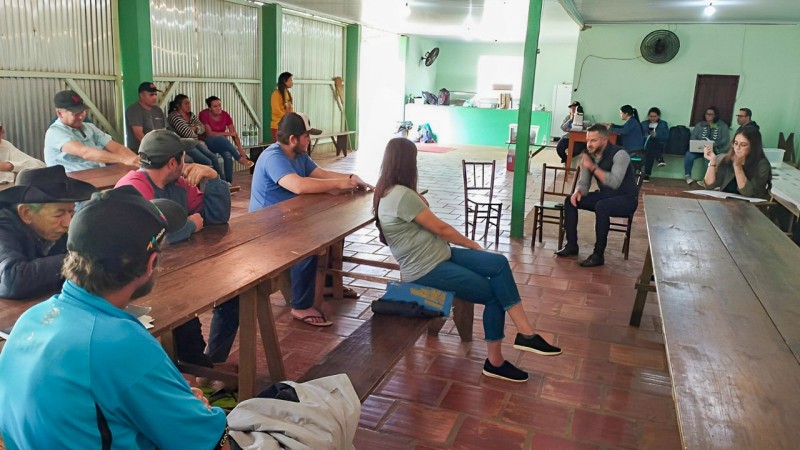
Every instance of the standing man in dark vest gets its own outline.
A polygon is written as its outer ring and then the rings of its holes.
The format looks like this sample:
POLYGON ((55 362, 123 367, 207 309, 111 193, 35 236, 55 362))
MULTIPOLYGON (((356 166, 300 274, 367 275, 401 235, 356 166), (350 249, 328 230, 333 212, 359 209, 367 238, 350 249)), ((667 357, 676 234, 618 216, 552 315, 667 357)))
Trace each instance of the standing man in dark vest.
POLYGON ((594 211, 596 216, 596 241, 593 253, 578 264, 583 267, 591 267, 604 265, 604 255, 610 224, 610 218, 630 215, 636 210, 638 203, 638 189, 630 162, 630 156, 623 148, 608 142, 608 130, 605 126, 597 124, 587 130, 587 153, 582 157, 578 182, 574 193, 565 199, 565 225, 567 244, 555 253, 559 256, 571 256, 578 255, 579 249, 577 241, 578 209, 594 211), (597 180, 598 191, 588 192, 593 178, 597 180))

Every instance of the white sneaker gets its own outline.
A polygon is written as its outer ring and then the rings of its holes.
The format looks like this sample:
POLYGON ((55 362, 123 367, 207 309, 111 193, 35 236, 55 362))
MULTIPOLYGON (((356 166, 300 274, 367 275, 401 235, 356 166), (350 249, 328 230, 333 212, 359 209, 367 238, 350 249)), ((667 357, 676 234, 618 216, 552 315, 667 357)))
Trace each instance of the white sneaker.
POLYGON ((697 183, 700 186, 704 188, 706 187, 705 183, 702 181, 698 180, 697 183))
POLYGON ((666 167, 666 162, 662 160, 658 162, 658 167, 666 167))
POLYGON ((685 176, 685 178, 687 185, 691 185, 694 181, 691 176, 685 176))

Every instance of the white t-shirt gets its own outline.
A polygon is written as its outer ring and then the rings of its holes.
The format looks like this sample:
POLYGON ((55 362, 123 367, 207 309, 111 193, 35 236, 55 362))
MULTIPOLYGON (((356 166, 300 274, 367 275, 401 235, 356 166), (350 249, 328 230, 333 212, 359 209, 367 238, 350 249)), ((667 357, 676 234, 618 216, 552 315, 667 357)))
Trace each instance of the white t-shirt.
POLYGON ((0 139, 0 162, 10 162, 14 167, 12 172, 0 172, 0 183, 13 183, 15 179, 16 174, 22 170, 27 169, 33 169, 46 167, 45 163, 32 157, 18 149, 7 140, 0 139))

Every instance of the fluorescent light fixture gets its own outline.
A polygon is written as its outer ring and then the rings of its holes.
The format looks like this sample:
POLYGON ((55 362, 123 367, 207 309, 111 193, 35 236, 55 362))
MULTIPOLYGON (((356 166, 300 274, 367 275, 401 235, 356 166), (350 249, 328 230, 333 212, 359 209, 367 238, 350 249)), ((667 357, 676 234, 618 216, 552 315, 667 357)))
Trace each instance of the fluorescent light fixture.
POLYGON ((710 4, 704 9, 704 15, 708 17, 711 17, 716 11, 717 10, 713 7, 712 3, 708 3, 710 4))

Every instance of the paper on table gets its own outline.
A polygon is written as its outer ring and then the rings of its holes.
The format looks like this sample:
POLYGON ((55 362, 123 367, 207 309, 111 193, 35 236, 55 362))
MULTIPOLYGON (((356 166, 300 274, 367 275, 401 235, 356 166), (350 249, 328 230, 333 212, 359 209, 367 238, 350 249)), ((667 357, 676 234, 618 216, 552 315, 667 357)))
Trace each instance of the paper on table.
POLYGON ((139 317, 150 312, 152 308, 150 307, 145 306, 141 306, 129 304, 126 308, 126 311, 131 314, 137 317, 139 317))
POLYGON ((155 326, 151 323, 155 320, 150 316, 148 315, 143 315, 139 317, 138 316, 138 320, 144 325, 146 329, 150 329, 154 327, 155 326))
POLYGON ((767 200, 760 198, 754 198, 725 192, 710 190, 694 190, 690 191, 686 191, 687 193, 706 196, 723 199, 730 198, 746 201, 753 203, 765 202, 767 200))

